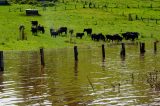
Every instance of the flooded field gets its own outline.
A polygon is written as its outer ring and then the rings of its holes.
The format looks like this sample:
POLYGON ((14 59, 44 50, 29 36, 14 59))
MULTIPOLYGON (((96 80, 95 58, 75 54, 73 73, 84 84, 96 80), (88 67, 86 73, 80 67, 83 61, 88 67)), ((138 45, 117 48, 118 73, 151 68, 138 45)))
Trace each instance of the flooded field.
POLYGON ((3 106, 10 105, 14 106, 15 105, 22 106, 26 105, 39 106, 89 106, 116 106, 114 105, 123 106, 128 106, 132 105, 143 106, 149 106, 153 105, 156 106, 160 105, 160 47, 157 48, 157 53, 154 53, 153 47, 153 43, 147 43, 146 46, 146 52, 144 55, 140 55, 139 49, 139 45, 132 45, 130 44, 126 45, 126 54, 125 58, 121 58, 120 55, 121 45, 109 44, 105 45, 106 56, 105 60, 102 59, 102 55, 101 46, 90 46, 83 48, 78 48, 79 56, 79 61, 77 62, 74 61, 74 57, 73 48, 55 49, 44 49, 45 61, 45 67, 41 69, 39 51, 4 51, 4 57, 5 71, 2 73, 0 73, 0 105, 3 106))

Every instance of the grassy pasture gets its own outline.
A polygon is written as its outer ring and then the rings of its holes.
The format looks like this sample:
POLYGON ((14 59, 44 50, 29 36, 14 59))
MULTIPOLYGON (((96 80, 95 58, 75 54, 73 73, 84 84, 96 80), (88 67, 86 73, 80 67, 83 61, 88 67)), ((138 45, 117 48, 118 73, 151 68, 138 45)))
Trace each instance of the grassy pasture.
MULTIPOLYGON (((107 0, 100 0, 102 1, 96 0, 90 2, 95 3, 95 5, 100 7, 90 8, 88 7, 89 2, 84 6, 86 7, 83 8, 85 1, 67 0, 69 1, 61 1, 57 3, 54 7, 47 7, 45 11, 42 7, 27 5, 22 5, 14 4, 10 6, 0 6, 1 21, 0 22, 0 50, 25 50, 36 49, 40 47, 49 48, 57 48, 69 46, 74 45, 69 43, 68 44, 69 38, 69 34, 64 37, 50 38, 49 28, 53 27, 57 29, 61 26, 66 26, 70 29, 74 29, 74 33, 79 32, 83 32, 83 28, 92 28, 94 33, 113 34, 120 33, 128 31, 135 31, 140 33, 142 37, 138 40, 146 40, 144 41, 152 40, 160 38, 159 32, 160 32, 160 3, 159 1, 142 1, 131 0, 133 1, 127 0, 111 0, 104 2, 107 0), (34 37, 30 31, 31 25, 31 20, 37 20, 41 25, 45 26, 46 34, 40 34, 34 37), (41 16, 25 16, 25 9, 34 8, 38 9, 41 16), (19 40, 19 28, 22 23, 25 27, 25 33, 28 39, 23 41, 19 40), (131 14, 133 21, 128 21, 128 14, 131 14), (135 19, 136 15, 138 16, 138 20, 135 19), (108 7, 103 7, 105 3, 108 7), (21 12, 20 9, 18 9, 21 8, 21 12), (156 21, 157 18, 157 23, 156 21)), ((80 45, 81 44, 90 44, 94 43, 89 37, 85 36, 83 40, 75 39, 76 43, 80 45)))

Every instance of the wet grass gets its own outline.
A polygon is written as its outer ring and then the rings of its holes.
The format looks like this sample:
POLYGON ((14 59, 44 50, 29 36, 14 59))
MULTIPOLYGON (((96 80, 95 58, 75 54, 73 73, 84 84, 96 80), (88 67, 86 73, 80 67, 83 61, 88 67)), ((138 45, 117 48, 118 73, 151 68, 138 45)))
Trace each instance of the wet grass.
POLYGON ((99 2, 94 1, 95 5, 100 7, 93 8, 89 8, 86 4, 84 9, 83 7, 84 1, 80 1, 76 2, 70 1, 63 3, 59 2, 53 7, 48 7, 44 11, 42 7, 31 6, 29 5, 21 5, 1 6, 0 9, 1 18, 0 25, 0 50, 25 50, 36 49, 40 47, 49 48, 55 48, 66 47, 71 46, 77 44, 81 45, 82 44, 95 44, 89 37, 85 36, 82 40, 78 39, 74 39, 72 44, 69 43, 70 39, 69 35, 70 34, 55 38, 51 38, 49 31, 50 28, 53 27, 57 29, 62 26, 66 26, 69 29, 74 29, 74 34, 77 32, 83 32, 83 28, 92 28, 94 33, 113 34, 120 33, 128 31, 134 31, 138 32, 142 35, 139 40, 144 41, 159 39, 160 20, 159 12, 159 8, 156 1, 142 3, 146 1, 138 2, 140 3, 134 1, 133 3, 129 5, 129 1, 125 3, 123 1, 119 1, 119 5, 111 0, 108 2, 103 1, 99 2), (33 36, 30 31, 31 25, 31 20, 36 20, 45 27, 46 33, 44 34, 38 34, 38 36, 33 36), (40 16, 25 16, 25 9, 34 8, 39 9, 40 16), (19 28, 22 23, 25 27, 25 34, 28 39, 23 41, 19 40, 19 28), (128 21, 128 15, 131 14, 133 21, 128 21), (103 7, 104 4, 108 4, 107 7, 103 7), (139 17, 136 21, 136 14, 139 17), (152 4, 152 8, 148 7, 152 4), (157 18, 157 23, 156 21, 157 18))

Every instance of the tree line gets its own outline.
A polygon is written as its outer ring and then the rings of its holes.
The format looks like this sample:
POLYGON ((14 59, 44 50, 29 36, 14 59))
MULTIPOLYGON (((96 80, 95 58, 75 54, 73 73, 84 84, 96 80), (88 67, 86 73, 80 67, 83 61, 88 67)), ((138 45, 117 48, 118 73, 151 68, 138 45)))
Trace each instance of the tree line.
POLYGON ((46 5, 46 6, 50 6, 55 5, 53 4, 59 0, 6 0, 11 3, 25 4, 34 4, 32 5, 36 4, 35 5, 40 3, 46 5))

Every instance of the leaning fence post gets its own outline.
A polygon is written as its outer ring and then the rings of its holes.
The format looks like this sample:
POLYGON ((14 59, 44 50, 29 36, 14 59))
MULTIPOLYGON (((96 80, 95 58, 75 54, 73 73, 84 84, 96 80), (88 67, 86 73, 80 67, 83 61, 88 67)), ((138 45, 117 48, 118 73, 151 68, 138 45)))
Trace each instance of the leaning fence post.
POLYGON ((125 56, 125 44, 123 43, 121 44, 122 46, 121 53, 120 51, 121 56, 125 56))
POLYGON ((44 49, 42 48, 40 48, 40 52, 41 60, 41 65, 44 66, 45 66, 44 57, 44 49))
POLYGON ((0 51, 0 71, 4 71, 4 66, 3 55, 3 51, 0 51))
POLYGON ((77 46, 74 46, 74 55, 75 61, 78 61, 78 51, 77 46))
POLYGON ((104 60, 105 58, 105 48, 103 43, 102 45, 102 56, 104 60))

